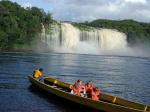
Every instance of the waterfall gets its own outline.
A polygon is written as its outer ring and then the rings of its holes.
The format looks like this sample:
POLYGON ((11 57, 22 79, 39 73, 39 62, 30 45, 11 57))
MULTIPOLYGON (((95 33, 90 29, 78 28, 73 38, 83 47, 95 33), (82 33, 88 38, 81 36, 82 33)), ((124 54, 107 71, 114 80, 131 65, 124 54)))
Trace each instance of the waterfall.
POLYGON ((42 41, 46 44, 47 44, 50 50, 54 50, 56 52, 78 53, 95 53, 104 54, 102 53, 108 54, 125 51, 127 48, 126 34, 120 32, 116 30, 108 29, 93 29, 89 31, 83 30, 85 31, 82 31, 72 25, 68 23, 62 23, 59 25, 52 25, 49 30, 46 34, 44 26, 41 27, 43 27, 42 34, 42 41))
POLYGON ((42 28, 41 35, 41 41, 45 43, 46 42, 45 38, 46 34, 44 25, 43 24, 42 22, 41 24, 42 28))

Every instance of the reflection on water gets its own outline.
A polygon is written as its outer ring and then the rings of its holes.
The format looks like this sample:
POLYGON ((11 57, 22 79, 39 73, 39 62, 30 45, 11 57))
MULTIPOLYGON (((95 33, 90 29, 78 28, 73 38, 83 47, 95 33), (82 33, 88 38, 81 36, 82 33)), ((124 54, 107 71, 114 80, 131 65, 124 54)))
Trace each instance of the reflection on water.
POLYGON ((70 83, 72 83, 79 78, 85 82, 89 80, 93 80, 96 86, 100 87, 104 93, 105 92, 132 100, 147 103, 145 104, 150 104, 150 73, 150 58, 130 57, 105 56, 91 55, 64 54, 55 54, 57 53, 45 54, 17 53, 1 53, 0 56, 0 111, 5 112, 15 111, 18 112, 35 112, 33 111, 40 112, 81 112, 86 111, 92 112, 92 111, 80 108, 78 107, 80 106, 66 104, 66 101, 61 101, 53 96, 42 93, 32 88, 30 83, 26 77, 31 74, 33 70, 40 67, 44 68, 45 75, 50 74, 54 77, 70 83))

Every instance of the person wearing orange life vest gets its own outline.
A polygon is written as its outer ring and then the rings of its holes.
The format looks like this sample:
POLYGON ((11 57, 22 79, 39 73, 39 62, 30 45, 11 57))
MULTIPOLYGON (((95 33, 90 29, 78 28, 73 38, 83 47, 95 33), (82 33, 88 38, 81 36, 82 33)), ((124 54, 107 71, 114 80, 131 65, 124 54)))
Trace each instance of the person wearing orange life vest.
POLYGON ((99 101, 100 96, 100 92, 101 93, 99 88, 97 87, 95 87, 92 92, 92 99, 96 101, 99 101))
POLYGON ((34 79, 35 78, 39 78, 43 76, 43 69, 41 68, 36 70, 35 70, 33 74, 34 79))
POLYGON ((84 96, 85 94, 85 87, 83 85, 81 80, 77 80, 73 86, 72 91, 72 92, 70 93, 75 94, 79 96, 84 96))
POLYGON ((85 86, 83 84, 81 80, 76 80, 78 81, 74 83, 77 85, 78 89, 81 94, 80 96, 84 97, 86 92, 85 90, 85 86))
POLYGON ((85 89, 87 97, 90 98, 92 97, 92 93, 94 86, 92 82, 93 81, 89 81, 89 83, 88 81, 86 85, 85 83, 85 89))
POLYGON ((76 84, 72 85, 70 85, 70 89, 72 89, 71 91, 71 95, 72 94, 79 96, 80 96, 80 90, 79 92, 78 88, 76 84))

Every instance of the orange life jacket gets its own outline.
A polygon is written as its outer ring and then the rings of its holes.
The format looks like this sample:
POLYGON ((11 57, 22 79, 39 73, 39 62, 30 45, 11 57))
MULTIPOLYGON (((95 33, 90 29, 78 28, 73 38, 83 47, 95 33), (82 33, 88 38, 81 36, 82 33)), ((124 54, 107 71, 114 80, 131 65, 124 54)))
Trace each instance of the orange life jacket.
POLYGON ((74 91, 75 95, 80 96, 80 91, 76 88, 74 86, 70 85, 70 89, 72 89, 74 91))
POLYGON ((42 76, 42 72, 38 70, 35 70, 34 74, 33 75, 34 78, 38 78, 42 76))

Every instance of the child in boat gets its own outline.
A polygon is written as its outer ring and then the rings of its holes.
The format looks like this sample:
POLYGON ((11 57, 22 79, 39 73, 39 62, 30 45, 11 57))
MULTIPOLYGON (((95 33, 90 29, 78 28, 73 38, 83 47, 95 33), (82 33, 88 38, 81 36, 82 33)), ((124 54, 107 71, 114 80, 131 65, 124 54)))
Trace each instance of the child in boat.
POLYGON ((41 80, 43 75, 43 69, 41 68, 36 70, 33 72, 33 77, 38 79, 41 80))
POLYGON ((96 101, 99 101, 100 96, 100 92, 101 93, 99 88, 97 87, 95 87, 92 92, 92 99, 96 101))
POLYGON ((88 98, 91 98, 92 97, 92 93, 94 86, 92 81, 90 81, 86 83, 85 86, 86 94, 88 98))

